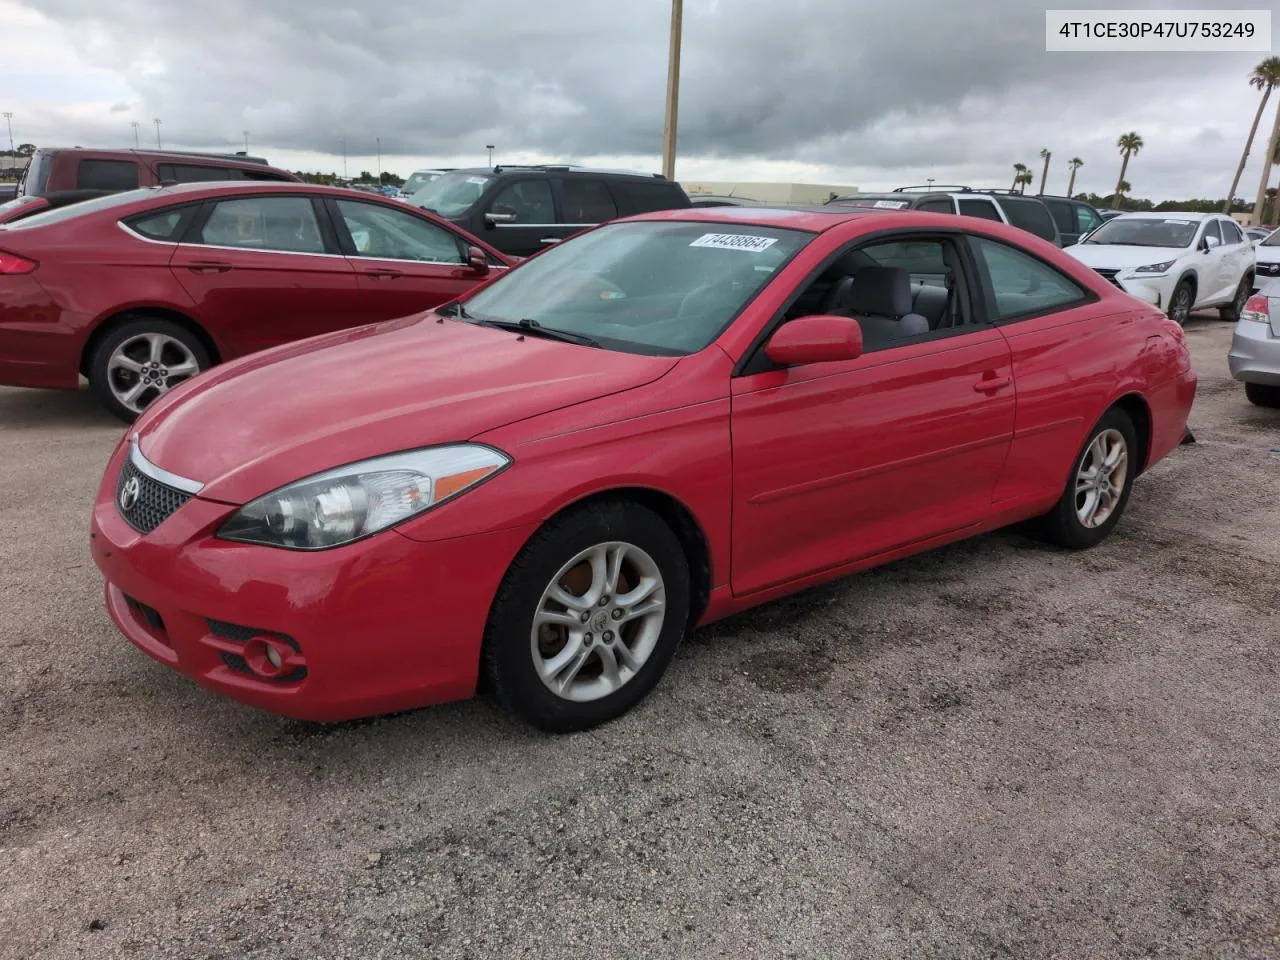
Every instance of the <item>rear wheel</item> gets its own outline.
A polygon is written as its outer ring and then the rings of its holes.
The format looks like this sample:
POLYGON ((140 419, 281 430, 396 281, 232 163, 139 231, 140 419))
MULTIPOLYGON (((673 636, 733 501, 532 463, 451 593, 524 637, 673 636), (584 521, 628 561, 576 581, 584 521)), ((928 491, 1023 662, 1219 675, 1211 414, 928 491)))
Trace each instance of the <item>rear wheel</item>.
POLYGON ((1135 458, 1138 447, 1132 419, 1122 410, 1114 408, 1106 413, 1094 427, 1077 459, 1065 489, 1057 505, 1042 518, 1044 532, 1051 541, 1072 549, 1085 549, 1096 545, 1106 538, 1118 522, 1128 502, 1133 479, 1139 466, 1135 458))
POLYGON ((1252 275, 1246 275, 1242 279, 1232 302, 1219 308, 1220 318, 1225 321, 1232 322, 1238 321, 1252 292, 1253 286, 1253 279, 1252 275))
POLYGON ((551 520, 528 543, 508 570, 491 610, 482 652, 482 667, 491 689, 503 705, 542 730, 567 732, 589 728, 620 716, 645 697, 659 681, 685 632, 689 616, 690 576, 682 544, 660 516, 637 504, 610 501, 591 504, 551 520))
POLYGON ((197 338, 186 329, 169 321, 154 319, 139 319, 124 323, 107 333, 98 344, 90 361, 88 377, 92 391, 102 405, 122 420, 132 422, 154 401, 175 386, 211 366, 210 356, 197 338))
POLYGON ((1176 287, 1170 299, 1168 311, 1168 317, 1180 326, 1184 326, 1189 318, 1194 301, 1194 288, 1191 280, 1182 280, 1176 287))
POLYGON ((1251 383, 1245 383, 1245 392, 1247 399, 1252 403, 1259 406, 1271 408, 1280 408, 1280 386, 1251 383))

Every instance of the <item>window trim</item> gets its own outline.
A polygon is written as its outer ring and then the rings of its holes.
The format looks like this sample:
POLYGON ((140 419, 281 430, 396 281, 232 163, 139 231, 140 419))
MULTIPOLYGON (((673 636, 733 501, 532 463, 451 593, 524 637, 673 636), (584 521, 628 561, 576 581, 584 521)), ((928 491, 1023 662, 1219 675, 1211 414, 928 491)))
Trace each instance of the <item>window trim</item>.
MULTIPOLYGON (((750 376, 776 369, 764 354, 764 345, 782 324, 786 315, 810 285, 840 259, 862 247, 898 240, 952 240, 959 258, 961 270, 965 274, 964 285, 973 321, 963 333, 975 332, 992 327, 980 291, 973 281, 977 267, 967 239, 970 235, 962 229, 948 226, 924 228, 887 228, 864 234, 842 244, 807 274, 771 318, 764 325, 734 366, 731 379, 750 376)), ((906 338, 892 346, 870 351, 876 353, 934 340, 948 339, 960 335, 955 327, 944 330, 936 330, 906 338)))
POLYGON ((321 204, 321 197, 315 194, 292 192, 268 193, 255 191, 250 193, 206 198, 200 202, 200 208, 188 224, 179 243, 189 246, 257 254, 268 254, 286 256, 343 257, 321 204), (320 252, 265 249, 204 243, 199 239, 217 204, 247 199, 283 198, 301 198, 309 201, 318 226, 324 250, 320 252))
MULTIPOLYGON (((376 261, 461 268, 467 268, 467 244, 458 233, 428 217, 422 216, 414 212, 417 208, 405 210, 385 204, 358 198, 324 196, 322 201, 333 230, 339 252, 348 259, 359 261, 376 261), (458 248, 460 260, 456 262, 367 256, 357 251, 344 217, 338 205, 339 201, 364 204, 372 207, 386 209, 394 213, 404 213, 450 235, 458 248)), ((491 258, 492 254, 485 249, 486 258, 491 258)))
POLYGON ((1074 309, 1101 301, 1101 296, 1095 291, 1064 272, 1044 258, 1031 251, 1014 246, 1002 240, 977 233, 967 233, 966 244, 970 251, 970 256, 979 271, 980 281, 979 290, 982 309, 987 323, 997 327, 1028 321, 1074 309), (1038 262, 1084 292, 1083 298, 1046 309, 1017 314, 1001 319, 995 309, 997 303, 989 269, 978 245, 979 240, 1012 249, 1026 257, 1038 262))

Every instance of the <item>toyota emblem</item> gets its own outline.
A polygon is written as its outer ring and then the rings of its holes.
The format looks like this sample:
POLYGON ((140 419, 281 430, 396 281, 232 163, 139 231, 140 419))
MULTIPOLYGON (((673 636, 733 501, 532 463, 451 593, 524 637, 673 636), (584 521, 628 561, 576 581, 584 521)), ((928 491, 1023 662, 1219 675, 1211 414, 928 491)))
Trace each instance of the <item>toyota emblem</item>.
POLYGON ((118 500, 120 508, 125 512, 130 511, 136 504, 140 496, 140 484, 137 477, 131 477, 123 486, 120 492, 118 500))

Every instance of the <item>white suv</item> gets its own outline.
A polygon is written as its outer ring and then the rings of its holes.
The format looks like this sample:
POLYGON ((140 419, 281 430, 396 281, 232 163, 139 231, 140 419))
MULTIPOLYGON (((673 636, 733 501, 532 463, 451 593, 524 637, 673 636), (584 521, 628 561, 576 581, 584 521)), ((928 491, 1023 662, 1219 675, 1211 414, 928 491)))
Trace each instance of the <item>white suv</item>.
POLYGON ((1215 214, 1171 212, 1167 213, 1128 213, 1108 220, 1066 251, 1126 291, 1161 308, 1177 323, 1183 325, 1193 310, 1217 307, 1224 320, 1237 321, 1252 291, 1255 269, 1255 249, 1232 218, 1215 214))
POLYGON ((1277 229, 1260 241, 1254 243, 1254 248, 1256 263, 1256 280, 1260 283, 1270 279, 1280 278, 1280 229, 1277 229))

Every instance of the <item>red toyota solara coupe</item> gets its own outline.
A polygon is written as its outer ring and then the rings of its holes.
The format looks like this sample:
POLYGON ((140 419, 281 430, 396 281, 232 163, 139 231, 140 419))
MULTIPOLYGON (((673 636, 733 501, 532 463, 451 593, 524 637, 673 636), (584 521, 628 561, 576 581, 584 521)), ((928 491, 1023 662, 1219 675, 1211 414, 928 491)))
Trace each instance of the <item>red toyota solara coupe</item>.
POLYGON ((214 364, 272 346, 362 324, 414 314, 456 297, 512 263, 510 258, 428 212, 398 202, 350 190, 294 183, 237 181, 132 190, 59 206, 63 195, 55 195, 48 210, 29 215, 21 202, 0 214, 0 385, 76 389, 83 374, 102 405, 128 422, 166 391, 214 364))
POLYGON ((1118 523, 1137 476, 1180 444, 1197 385, 1181 330, 1161 314, 1032 234, 984 220, 907 211, 804 211, 705 207, 620 220, 582 233, 435 311, 295 343, 226 364, 177 387, 145 412, 112 455, 93 510, 92 552, 106 579, 106 607, 125 636, 157 660, 224 695, 296 718, 334 721, 470 697, 481 680, 509 708, 547 731, 582 729, 621 715, 653 689, 689 628, 796 590, 1026 518, 1040 517, 1047 536, 1073 549, 1098 544, 1118 523))

